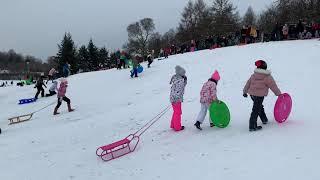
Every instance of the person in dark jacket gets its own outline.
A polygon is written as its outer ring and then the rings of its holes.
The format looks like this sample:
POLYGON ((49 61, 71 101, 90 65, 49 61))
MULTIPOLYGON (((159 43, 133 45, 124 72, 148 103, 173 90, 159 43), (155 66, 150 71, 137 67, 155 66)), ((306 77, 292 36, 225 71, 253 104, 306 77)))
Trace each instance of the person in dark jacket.
POLYGON ((153 62, 153 58, 151 54, 150 53, 147 57, 148 64, 148 68, 150 68, 150 67, 153 62))
POLYGON ((67 62, 66 62, 63 67, 63 77, 68 77, 71 73, 69 72, 71 72, 70 68, 70 64, 67 62))
POLYGON ((47 88, 45 84, 44 83, 42 75, 37 82, 34 88, 37 88, 37 92, 35 96, 35 99, 38 99, 38 96, 41 92, 41 96, 44 97, 44 91, 43 86, 47 88))

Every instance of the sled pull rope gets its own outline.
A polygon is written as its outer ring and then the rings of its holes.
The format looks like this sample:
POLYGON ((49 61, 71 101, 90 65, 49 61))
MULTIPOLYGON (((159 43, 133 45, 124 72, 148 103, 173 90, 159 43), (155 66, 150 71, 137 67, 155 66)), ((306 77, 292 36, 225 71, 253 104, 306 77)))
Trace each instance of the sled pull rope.
POLYGON ((137 131, 133 134, 136 136, 140 136, 144 133, 154 124, 165 114, 166 114, 166 112, 170 109, 170 105, 168 105, 168 106, 153 118, 147 123, 137 131))
POLYGON ((43 110, 53 105, 54 104, 56 103, 54 102, 51 103, 44 107, 38 110, 31 113, 32 114, 34 114, 43 110))

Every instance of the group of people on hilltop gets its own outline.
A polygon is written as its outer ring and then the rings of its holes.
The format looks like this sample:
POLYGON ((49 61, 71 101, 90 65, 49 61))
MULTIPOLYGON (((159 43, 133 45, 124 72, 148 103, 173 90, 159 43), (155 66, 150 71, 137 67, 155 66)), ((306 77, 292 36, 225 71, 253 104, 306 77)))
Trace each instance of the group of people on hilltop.
POLYGON ((231 46, 239 44, 240 38, 235 34, 230 34, 227 36, 214 36, 210 35, 205 38, 206 39, 196 40, 192 40, 189 42, 185 42, 178 46, 179 45, 172 44, 160 49, 159 58, 164 58, 164 59, 168 58, 168 56, 177 54, 181 54, 189 52, 192 52, 197 50, 212 49, 224 47, 231 46))
POLYGON ((242 27, 241 32, 241 38, 240 43, 243 44, 248 44, 255 43, 257 39, 260 32, 259 31, 257 28, 253 26, 246 25, 242 27))
POLYGON ((123 68, 124 69, 131 67, 132 67, 132 70, 130 71, 131 75, 130 73, 131 78, 136 77, 138 77, 138 69, 140 65, 141 62, 146 61, 148 62, 147 67, 150 68, 154 60, 154 50, 153 50, 149 53, 148 51, 147 56, 144 57, 140 54, 136 54, 130 55, 124 51, 122 51, 118 50, 115 55, 117 60, 117 69, 120 70, 123 68))
POLYGON ((213 49, 223 47, 260 42, 276 41, 292 39, 303 39, 320 38, 320 24, 315 22, 309 24, 301 20, 295 24, 285 24, 281 25, 277 22, 271 33, 267 33, 262 31, 258 29, 254 26, 248 25, 242 26, 241 30, 230 33, 227 35, 208 35, 205 37, 200 39, 196 39, 179 44, 181 45, 173 44, 169 44, 165 47, 160 49, 159 58, 168 58, 168 56, 178 54, 182 54, 187 52, 191 52, 194 48, 196 50, 213 49))
POLYGON ((320 36, 320 24, 315 22, 313 22, 309 24, 301 20, 296 24, 287 24, 281 25, 277 23, 271 35, 271 36, 270 40, 275 41, 285 40, 292 39, 304 39, 319 38, 320 36))
MULTIPOLYGON (((268 90, 271 89, 276 96, 280 96, 281 92, 272 76, 270 71, 267 70, 267 64, 264 60, 259 60, 255 62, 256 68, 251 76, 245 85, 243 89, 243 96, 247 98, 249 94, 253 102, 253 106, 251 114, 249 121, 249 131, 254 131, 261 130, 263 126, 258 126, 257 119, 259 116, 263 124, 268 124, 268 119, 265 112, 263 104, 264 99, 268 94, 268 90)), ((173 75, 170 81, 171 86, 170 99, 171 105, 172 103, 173 113, 170 126, 173 130, 178 131, 184 130, 186 128, 181 125, 182 105, 185 88, 187 84, 187 78, 185 69, 180 66, 175 66, 175 75, 173 75)), ((212 102, 216 101, 220 102, 217 96, 218 92, 217 87, 220 80, 220 73, 216 70, 209 79, 202 87, 200 94, 200 105, 201 103, 200 111, 197 117, 196 121, 194 125, 197 129, 202 130, 201 126, 203 123, 207 113, 209 107, 212 102)), ((210 123, 210 127, 214 127, 214 123, 210 123)))

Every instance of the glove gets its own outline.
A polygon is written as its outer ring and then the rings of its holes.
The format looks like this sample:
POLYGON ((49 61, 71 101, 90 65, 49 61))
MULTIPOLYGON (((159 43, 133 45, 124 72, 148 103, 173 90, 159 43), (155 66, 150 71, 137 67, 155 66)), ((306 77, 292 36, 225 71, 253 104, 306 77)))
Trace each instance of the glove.
POLYGON ((249 96, 247 94, 243 94, 243 97, 247 98, 249 96))

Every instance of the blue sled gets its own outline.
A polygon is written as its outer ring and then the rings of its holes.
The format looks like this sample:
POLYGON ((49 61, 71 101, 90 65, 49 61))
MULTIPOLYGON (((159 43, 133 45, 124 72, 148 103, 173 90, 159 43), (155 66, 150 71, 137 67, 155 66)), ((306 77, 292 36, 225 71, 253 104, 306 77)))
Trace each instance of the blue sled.
POLYGON ((31 98, 29 99, 23 99, 19 100, 19 105, 33 103, 34 101, 35 103, 37 99, 35 98, 31 98))

